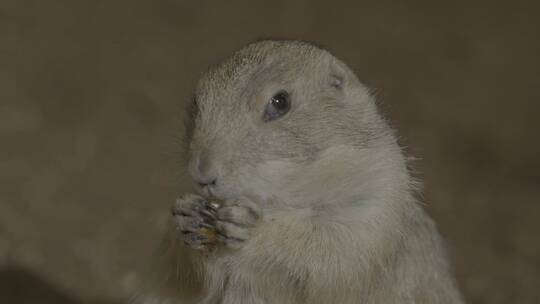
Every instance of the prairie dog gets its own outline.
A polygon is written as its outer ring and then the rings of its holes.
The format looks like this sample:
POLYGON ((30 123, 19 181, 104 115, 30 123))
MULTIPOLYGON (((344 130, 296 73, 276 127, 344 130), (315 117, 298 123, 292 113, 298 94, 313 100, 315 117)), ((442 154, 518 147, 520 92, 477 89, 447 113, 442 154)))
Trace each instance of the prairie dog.
POLYGON ((464 303, 450 272, 444 246, 433 222, 419 205, 415 196, 415 183, 408 171, 405 158, 392 130, 379 113, 369 91, 346 65, 324 49, 300 41, 262 41, 247 45, 220 64, 211 68, 198 83, 195 94, 192 128, 189 133, 189 171, 200 190, 198 194, 186 194, 173 205, 171 225, 154 284, 137 299, 136 303, 261 304, 464 303))

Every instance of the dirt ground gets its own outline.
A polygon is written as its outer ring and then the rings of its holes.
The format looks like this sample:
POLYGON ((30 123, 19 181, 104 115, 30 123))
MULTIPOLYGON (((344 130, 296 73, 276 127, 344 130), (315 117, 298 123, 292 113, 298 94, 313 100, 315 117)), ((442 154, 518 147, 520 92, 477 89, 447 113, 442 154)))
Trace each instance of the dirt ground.
POLYGON ((435 218, 451 249, 455 272, 468 303, 540 303, 540 135, 540 6, 532 1, 407 1, 367 0, 348 3, 329 1, 189 1, 171 0, 149 1, 104 1, 92 0, 0 1, 0 303, 121 303, 141 279, 140 268, 146 263, 160 233, 161 223, 176 195, 187 187, 184 165, 178 160, 184 101, 189 100, 195 81, 209 64, 215 63, 246 43, 259 38, 297 38, 325 46, 351 66, 363 81, 376 90, 382 108, 398 129, 409 154, 419 158, 415 165, 418 176, 424 180, 424 200, 429 213, 435 218))

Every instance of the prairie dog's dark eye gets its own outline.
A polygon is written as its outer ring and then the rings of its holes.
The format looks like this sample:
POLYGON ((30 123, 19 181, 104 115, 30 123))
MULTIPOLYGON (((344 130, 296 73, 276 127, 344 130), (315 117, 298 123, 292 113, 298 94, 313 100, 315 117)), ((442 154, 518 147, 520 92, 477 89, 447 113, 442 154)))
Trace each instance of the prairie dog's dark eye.
POLYGON ((290 98, 289 94, 285 91, 280 91, 272 97, 266 106, 264 115, 263 119, 266 121, 274 120, 282 116, 288 112, 290 108, 290 98))

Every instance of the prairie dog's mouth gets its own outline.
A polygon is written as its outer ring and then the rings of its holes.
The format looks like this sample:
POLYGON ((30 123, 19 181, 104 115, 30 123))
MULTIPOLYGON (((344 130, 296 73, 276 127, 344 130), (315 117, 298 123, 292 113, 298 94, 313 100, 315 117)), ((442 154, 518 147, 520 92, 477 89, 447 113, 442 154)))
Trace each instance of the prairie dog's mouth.
POLYGON ((217 198, 215 194, 215 191, 212 187, 216 185, 204 184, 198 184, 197 187, 197 192, 204 197, 209 199, 213 198, 217 198))
POLYGON ((202 196, 210 200, 223 200, 231 198, 234 196, 218 185, 214 184, 207 184, 205 185, 198 185, 197 188, 197 192, 202 196))

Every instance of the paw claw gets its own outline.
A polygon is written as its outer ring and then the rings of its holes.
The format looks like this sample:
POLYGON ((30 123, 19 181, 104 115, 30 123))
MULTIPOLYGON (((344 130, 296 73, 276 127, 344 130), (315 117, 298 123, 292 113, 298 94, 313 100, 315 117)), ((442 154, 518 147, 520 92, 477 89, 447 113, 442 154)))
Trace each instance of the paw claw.
POLYGON ((209 220, 214 220, 216 219, 216 215, 214 213, 204 209, 203 209, 199 211, 199 213, 207 218, 211 219, 209 220))
POLYGON ((212 229, 216 228, 212 225, 205 222, 202 222, 200 225, 200 227, 211 229, 212 229))

